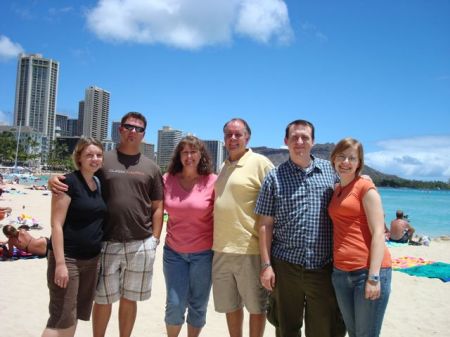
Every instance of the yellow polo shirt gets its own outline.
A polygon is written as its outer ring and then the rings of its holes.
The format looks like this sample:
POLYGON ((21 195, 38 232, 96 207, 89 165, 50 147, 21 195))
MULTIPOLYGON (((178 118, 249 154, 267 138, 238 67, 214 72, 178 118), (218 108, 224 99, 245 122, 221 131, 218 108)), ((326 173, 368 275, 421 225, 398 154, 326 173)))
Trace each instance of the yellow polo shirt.
POLYGON ((227 159, 224 163, 215 184, 214 223, 214 231, 213 250, 218 252, 240 254, 259 255, 258 232, 256 226, 256 222, 257 216, 254 212, 256 202, 263 180, 266 175, 274 166, 269 159, 248 149, 245 155, 240 158, 237 162, 232 163, 227 159))

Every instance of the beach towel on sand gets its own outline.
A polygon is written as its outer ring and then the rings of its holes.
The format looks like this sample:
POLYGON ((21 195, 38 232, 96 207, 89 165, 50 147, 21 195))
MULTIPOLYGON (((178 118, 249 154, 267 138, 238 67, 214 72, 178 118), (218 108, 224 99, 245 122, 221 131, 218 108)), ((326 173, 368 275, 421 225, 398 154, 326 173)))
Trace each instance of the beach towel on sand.
POLYGON ((41 256, 32 254, 24 251, 15 247, 13 249, 13 254, 11 257, 6 255, 6 252, 1 255, 3 256, 0 256, 0 261, 8 261, 22 259, 28 259, 43 258, 46 256, 41 256))
POLYGON ((450 282, 450 264, 445 263, 441 262, 436 262, 430 264, 401 269, 396 270, 414 276, 433 278, 438 278, 445 282, 450 282))
POLYGON ((392 268, 395 270, 417 266, 426 265, 433 263, 434 263, 434 261, 426 260, 422 258, 420 258, 409 256, 403 256, 405 257, 393 258, 392 261, 392 268))
POLYGON ((403 247, 408 246, 408 243, 402 243, 389 241, 385 241, 386 246, 391 248, 392 247, 403 247))

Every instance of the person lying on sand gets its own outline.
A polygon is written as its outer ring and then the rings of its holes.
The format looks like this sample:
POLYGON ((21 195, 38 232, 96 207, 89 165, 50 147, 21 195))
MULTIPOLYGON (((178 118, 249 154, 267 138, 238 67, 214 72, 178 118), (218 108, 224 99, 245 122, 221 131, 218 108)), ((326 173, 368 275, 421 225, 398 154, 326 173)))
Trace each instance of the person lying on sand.
POLYGON ((33 186, 29 189, 36 190, 47 190, 47 186, 45 185, 31 185, 33 186))
POLYGON ((5 225, 3 228, 3 233, 8 239, 7 243, 8 247, 8 251, 7 255, 11 257, 13 254, 13 248, 15 247, 29 253, 40 256, 45 256, 47 255, 49 239, 45 237, 41 237, 37 238, 34 237, 24 229, 17 230, 14 226, 10 225, 5 225))

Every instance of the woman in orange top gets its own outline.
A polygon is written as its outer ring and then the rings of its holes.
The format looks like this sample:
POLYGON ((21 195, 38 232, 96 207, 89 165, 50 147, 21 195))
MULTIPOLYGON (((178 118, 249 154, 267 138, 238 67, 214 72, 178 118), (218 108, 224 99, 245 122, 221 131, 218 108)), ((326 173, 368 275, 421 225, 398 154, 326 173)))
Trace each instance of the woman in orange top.
POLYGON ((353 138, 345 138, 337 144, 331 155, 331 161, 334 168, 340 177, 340 182, 336 187, 331 201, 328 210, 333 223, 333 259, 334 267, 332 279, 339 305, 350 337, 374 337, 379 336, 386 307, 389 299, 391 279, 391 256, 385 244, 384 231, 384 215, 381 199, 372 181, 360 177, 364 162, 362 144, 353 138))

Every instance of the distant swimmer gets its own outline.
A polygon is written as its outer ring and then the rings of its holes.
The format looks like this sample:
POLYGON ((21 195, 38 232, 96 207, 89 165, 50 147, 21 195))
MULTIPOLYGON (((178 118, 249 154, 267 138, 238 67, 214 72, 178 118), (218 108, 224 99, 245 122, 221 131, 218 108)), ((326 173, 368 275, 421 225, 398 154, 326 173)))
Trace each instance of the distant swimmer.
POLYGON ((404 243, 410 242, 412 238, 415 230, 410 224, 402 210, 397 210, 396 215, 396 219, 391 222, 390 237, 389 241, 393 242, 404 243))

